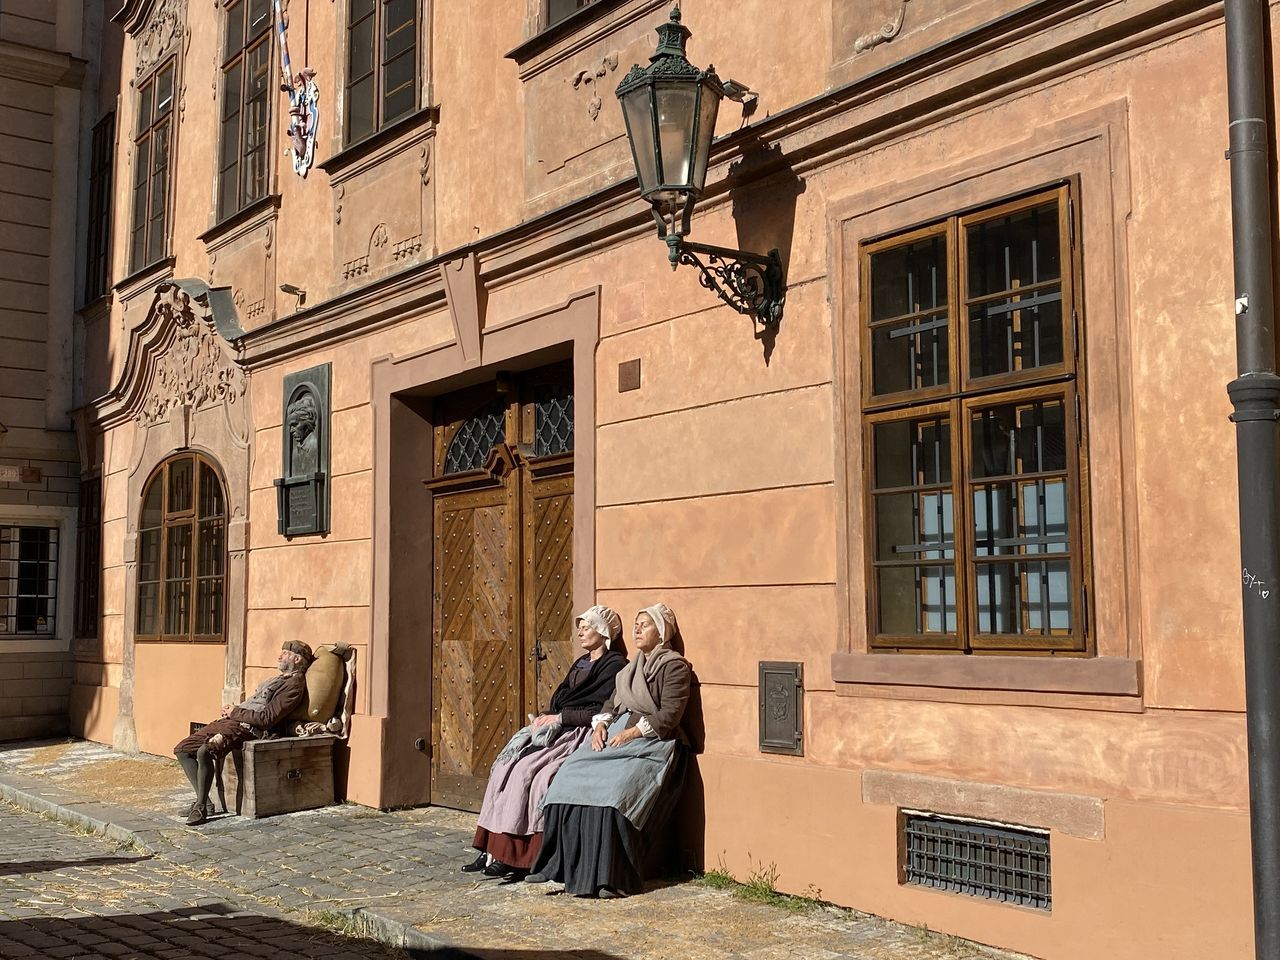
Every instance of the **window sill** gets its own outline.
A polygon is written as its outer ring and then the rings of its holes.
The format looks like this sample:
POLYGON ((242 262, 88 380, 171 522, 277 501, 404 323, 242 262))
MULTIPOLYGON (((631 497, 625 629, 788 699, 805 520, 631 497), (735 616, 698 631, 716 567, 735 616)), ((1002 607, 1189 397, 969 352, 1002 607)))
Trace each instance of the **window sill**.
POLYGON ((521 66, 566 37, 572 35, 611 11, 625 4, 629 0, 595 0, 595 2, 575 12, 531 37, 506 53, 503 57, 514 61, 521 66))
POLYGON ((196 238, 212 249, 216 249, 246 232, 250 232, 267 220, 275 218, 281 204, 281 194, 273 193, 254 201, 211 227, 196 238))
POLYGON ((1085 695, 1089 696, 1136 698, 1141 695, 1141 660, 1116 657, 1093 657, 1002 656, 834 653, 832 657, 832 673, 838 692, 858 695, 854 688, 864 685, 962 690, 1085 695))
POLYGON ((149 290, 162 281, 172 276, 176 258, 169 255, 130 274, 115 284, 113 290, 118 293, 122 301, 128 300, 144 290, 149 290))
POLYGON ((423 107, 366 137, 346 147, 326 160, 316 165, 330 177, 332 183, 339 183, 382 161, 388 156, 406 147, 421 138, 414 135, 429 129, 438 118, 438 106, 423 107))

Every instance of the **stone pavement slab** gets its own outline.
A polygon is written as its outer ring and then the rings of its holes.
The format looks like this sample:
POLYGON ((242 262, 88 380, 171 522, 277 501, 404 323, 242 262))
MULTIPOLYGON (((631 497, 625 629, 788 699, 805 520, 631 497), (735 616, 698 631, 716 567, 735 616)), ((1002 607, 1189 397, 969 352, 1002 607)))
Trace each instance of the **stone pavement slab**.
POLYGON ((655 884, 642 895, 609 902, 565 896, 555 885, 506 884, 458 872, 471 857, 475 815, 434 807, 384 812, 348 804, 258 820, 220 815, 198 829, 184 826, 190 790, 175 762, 149 757, 125 757, 97 744, 66 742, 0 747, 0 797, 31 809, 51 809, 54 815, 99 834, 137 840, 165 868, 187 872, 229 894, 292 918, 316 911, 353 918, 385 942, 427 950, 452 945, 466 952, 453 955, 510 960, 535 960, 539 957, 630 960, 690 960, 812 958, 874 960, 1011 960, 1015 955, 847 910, 817 906, 798 912, 738 899, 728 892, 685 880, 655 884))

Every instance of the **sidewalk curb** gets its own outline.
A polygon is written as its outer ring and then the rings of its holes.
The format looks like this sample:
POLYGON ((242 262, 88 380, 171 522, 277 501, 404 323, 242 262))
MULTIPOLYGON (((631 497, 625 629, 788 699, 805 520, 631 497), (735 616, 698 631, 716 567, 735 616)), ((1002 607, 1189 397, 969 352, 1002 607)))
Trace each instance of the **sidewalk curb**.
POLYGON ((16 787, 0 778, 0 798, 26 811, 42 815, 77 828, 120 842, 134 845, 143 852, 152 856, 158 856, 157 849, 138 832, 109 821, 95 817, 77 810, 72 806, 60 804, 41 796, 16 787))
MULTIPOLYGON (((62 804, 14 785, 0 777, 0 800, 6 801, 23 810, 50 818, 68 825, 118 842, 131 844, 149 856, 166 859, 154 843, 145 838, 144 834, 153 831, 139 831, 77 810, 74 805, 62 804)), ((392 947, 429 951, 461 948, 450 941, 423 933, 411 924, 363 907, 333 910, 350 918, 371 938, 392 947)), ((245 894, 250 899, 257 899, 251 894, 245 894)))

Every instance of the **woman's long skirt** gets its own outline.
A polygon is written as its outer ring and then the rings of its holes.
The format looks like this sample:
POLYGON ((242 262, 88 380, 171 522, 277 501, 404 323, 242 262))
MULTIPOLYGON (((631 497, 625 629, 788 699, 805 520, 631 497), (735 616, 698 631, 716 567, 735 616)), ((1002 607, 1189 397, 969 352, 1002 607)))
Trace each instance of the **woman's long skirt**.
POLYGON ((670 852, 673 846, 672 817, 683 790, 687 759, 686 751, 679 747, 644 828, 638 829, 614 807, 571 804, 549 804, 544 809, 545 823, 540 852, 533 871, 565 885, 565 892, 577 896, 596 896, 603 887, 624 894, 640 893, 645 879, 661 875, 670 867, 670 852))
POLYGON ((539 852, 543 826, 542 801, 557 770, 586 738, 589 732, 587 728, 578 727, 565 730, 546 748, 534 750, 509 762, 496 762, 492 768, 472 845, 512 868, 529 870, 539 852))

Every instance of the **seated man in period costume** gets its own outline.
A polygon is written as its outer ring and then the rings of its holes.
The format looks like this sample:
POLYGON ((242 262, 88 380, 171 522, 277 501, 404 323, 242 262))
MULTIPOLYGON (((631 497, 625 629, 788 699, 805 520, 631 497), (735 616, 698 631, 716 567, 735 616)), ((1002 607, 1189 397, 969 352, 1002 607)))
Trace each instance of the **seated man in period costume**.
POLYGON ((216 767, 229 752, 241 743, 265 736, 283 723, 303 701, 306 693, 305 672, 314 658, 311 648, 304 641, 291 640, 283 643, 277 663, 280 673, 265 680, 251 697, 240 704, 223 706, 221 717, 180 741, 174 748, 175 756, 194 788, 196 797, 188 813, 187 825, 198 825, 206 822, 211 806, 208 797, 216 767))

